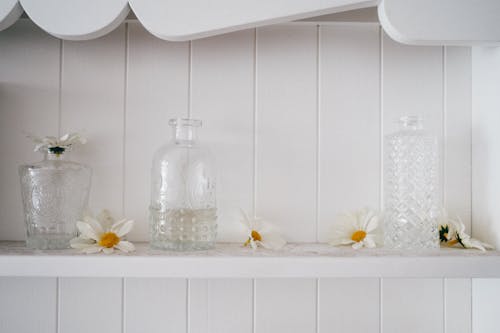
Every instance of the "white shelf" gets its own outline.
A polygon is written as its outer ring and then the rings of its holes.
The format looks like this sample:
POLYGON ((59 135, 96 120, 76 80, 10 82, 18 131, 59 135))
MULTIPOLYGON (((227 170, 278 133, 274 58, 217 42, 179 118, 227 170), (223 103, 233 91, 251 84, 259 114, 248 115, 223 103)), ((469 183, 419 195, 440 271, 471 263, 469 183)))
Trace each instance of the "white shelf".
POLYGON ((41 251, 26 249, 23 242, 0 242, 0 276, 41 276, 82 277, 171 277, 216 278, 285 277, 479 277, 500 277, 500 251, 481 252, 474 250, 452 249, 443 249, 418 253, 412 252, 391 251, 383 249, 368 250, 364 249, 356 251, 348 247, 334 248, 324 244, 289 244, 281 251, 270 251, 259 249, 255 252, 238 244, 219 243, 215 250, 183 253, 152 250, 144 243, 137 244, 137 251, 132 254, 117 253, 110 255, 99 254, 95 255, 80 254, 75 250, 61 250, 41 251))

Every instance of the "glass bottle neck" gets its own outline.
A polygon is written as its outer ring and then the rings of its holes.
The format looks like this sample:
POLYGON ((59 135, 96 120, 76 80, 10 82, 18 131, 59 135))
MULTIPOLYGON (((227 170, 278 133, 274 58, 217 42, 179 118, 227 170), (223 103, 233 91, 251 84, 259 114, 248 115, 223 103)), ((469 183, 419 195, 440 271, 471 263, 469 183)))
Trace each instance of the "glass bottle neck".
POLYGON ((423 125, 422 118, 417 116, 404 116, 406 117, 401 117, 398 121, 400 129, 403 130, 421 130, 423 129, 423 125))
POLYGON ((65 160, 65 154, 63 153, 55 153, 48 151, 45 154, 45 160, 54 161, 61 161, 65 160))
POLYGON ((197 143, 198 139, 198 135, 197 128, 193 126, 189 125, 182 125, 180 124, 174 127, 174 140, 175 144, 184 145, 193 145, 197 143))

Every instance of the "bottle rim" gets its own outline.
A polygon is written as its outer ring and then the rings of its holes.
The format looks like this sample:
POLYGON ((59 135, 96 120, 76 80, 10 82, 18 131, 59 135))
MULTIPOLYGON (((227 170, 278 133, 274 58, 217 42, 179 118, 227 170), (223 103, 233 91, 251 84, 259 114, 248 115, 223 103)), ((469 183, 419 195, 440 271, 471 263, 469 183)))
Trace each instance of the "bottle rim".
POLYGON ((169 120, 169 125, 173 127, 183 126, 200 127, 202 126, 202 121, 198 119, 186 118, 173 118, 169 120))

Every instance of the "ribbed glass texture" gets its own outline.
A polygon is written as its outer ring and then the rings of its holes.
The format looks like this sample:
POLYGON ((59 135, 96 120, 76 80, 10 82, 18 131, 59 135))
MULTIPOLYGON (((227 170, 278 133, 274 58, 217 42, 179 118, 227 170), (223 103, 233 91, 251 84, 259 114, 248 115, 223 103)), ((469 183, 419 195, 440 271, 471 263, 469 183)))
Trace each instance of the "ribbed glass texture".
POLYGON ((43 161, 37 163, 20 166, 19 171, 27 235, 27 247, 38 249, 60 249, 69 247, 69 242, 72 238, 77 236, 76 222, 80 219, 87 208, 91 179, 91 169, 87 166, 74 162, 64 160, 64 155, 47 152, 43 161))
POLYGON ((170 123, 173 131, 173 140, 158 150, 153 158, 150 215, 150 227, 151 247, 158 249, 182 251, 210 249, 214 247, 217 233, 216 186, 216 173, 213 158, 209 150, 200 144, 198 140, 197 131, 201 125, 201 121, 192 119, 171 119, 170 123))
POLYGON ((431 135, 422 129, 422 120, 417 117, 404 117, 399 120, 400 130, 385 137, 384 186, 384 246, 389 248, 402 249, 426 249, 439 247, 438 224, 437 220, 441 210, 440 169, 439 149, 437 138, 431 135))

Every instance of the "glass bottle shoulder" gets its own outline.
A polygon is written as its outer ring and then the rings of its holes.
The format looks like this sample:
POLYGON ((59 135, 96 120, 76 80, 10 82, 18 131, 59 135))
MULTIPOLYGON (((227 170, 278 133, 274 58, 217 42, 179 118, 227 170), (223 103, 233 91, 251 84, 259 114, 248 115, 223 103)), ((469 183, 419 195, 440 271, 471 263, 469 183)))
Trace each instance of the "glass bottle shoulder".
POLYGON ((38 162, 25 164, 20 166, 18 170, 51 170, 58 171, 71 170, 76 171, 80 170, 84 171, 91 172, 91 168, 87 165, 77 162, 66 160, 43 160, 38 162))

